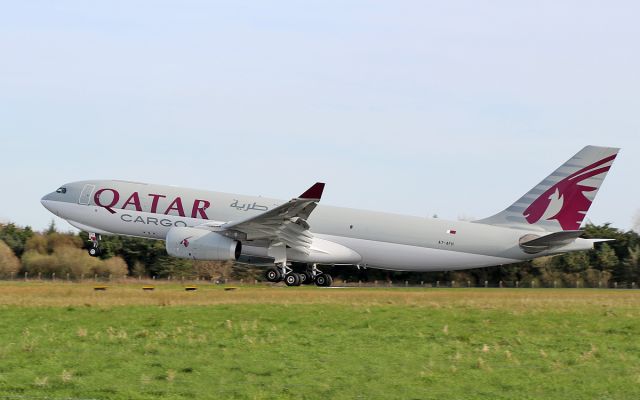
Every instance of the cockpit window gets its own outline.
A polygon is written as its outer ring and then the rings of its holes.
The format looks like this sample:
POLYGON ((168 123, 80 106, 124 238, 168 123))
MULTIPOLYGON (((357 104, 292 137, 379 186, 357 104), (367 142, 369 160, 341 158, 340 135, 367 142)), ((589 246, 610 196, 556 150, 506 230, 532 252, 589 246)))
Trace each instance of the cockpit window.
POLYGON ((62 193, 62 194, 66 193, 67 189, 65 187, 61 187, 57 189, 56 192, 57 193, 62 193))

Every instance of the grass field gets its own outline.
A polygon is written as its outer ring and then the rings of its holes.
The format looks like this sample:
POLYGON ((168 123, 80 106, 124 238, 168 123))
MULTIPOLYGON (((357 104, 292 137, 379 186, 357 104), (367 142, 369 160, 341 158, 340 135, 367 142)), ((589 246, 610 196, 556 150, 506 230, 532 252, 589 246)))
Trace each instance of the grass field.
POLYGON ((197 292, 185 292, 180 285, 157 285, 155 292, 143 292, 139 284, 114 285, 104 292, 94 292, 91 284, 55 283, 0 283, 0 398, 99 399, 274 399, 452 399, 631 399, 640 398, 640 291, 523 289, 337 289, 270 287, 245 287, 225 292, 221 287, 201 286, 197 292))

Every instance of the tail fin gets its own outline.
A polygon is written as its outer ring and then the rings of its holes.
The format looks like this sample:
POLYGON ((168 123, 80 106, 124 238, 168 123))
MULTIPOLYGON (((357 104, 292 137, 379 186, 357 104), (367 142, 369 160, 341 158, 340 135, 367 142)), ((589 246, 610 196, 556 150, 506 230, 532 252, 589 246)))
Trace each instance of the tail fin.
POLYGON ((618 148, 587 146, 574 156, 513 204, 503 211, 490 217, 475 222, 486 224, 545 231, 562 231, 578 230, 618 152, 618 148))

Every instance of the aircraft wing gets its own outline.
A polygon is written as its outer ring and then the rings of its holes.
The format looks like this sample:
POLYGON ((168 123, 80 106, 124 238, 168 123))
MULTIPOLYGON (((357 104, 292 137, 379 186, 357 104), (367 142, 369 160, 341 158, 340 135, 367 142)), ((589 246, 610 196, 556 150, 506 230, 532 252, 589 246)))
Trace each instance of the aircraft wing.
POLYGON ((247 240, 265 239, 271 241, 272 245, 282 244, 302 252, 308 255, 313 236, 309 231, 310 227, 307 220, 321 198, 325 183, 317 182, 301 195, 281 205, 257 215, 238 221, 232 221, 222 225, 218 228, 224 231, 240 232, 246 235, 247 240))

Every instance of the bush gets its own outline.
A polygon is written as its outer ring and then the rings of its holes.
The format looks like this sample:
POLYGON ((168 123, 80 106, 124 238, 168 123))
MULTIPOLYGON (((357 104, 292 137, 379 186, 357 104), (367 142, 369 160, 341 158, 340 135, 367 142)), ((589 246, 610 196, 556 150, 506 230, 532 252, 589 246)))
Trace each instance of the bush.
POLYGON ((194 261, 190 260, 171 257, 160 257, 152 269, 159 277, 164 278, 172 277, 174 279, 184 278, 187 279, 195 278, 195 274, 193 266, 194 261))
POLYGON ((92 270, 96 269, 102 263, 99 259, 89 256, 87 252, 75 247, 56 247, 52 254, 54 264, 57 269, 56 274, 60 276, 68 273, 75 278, 81 278, 83 275, 88 276, 93 274, 92 270))
MULTIPOLYGON (((466 287, 470 284, 475 287, 478 283, 475 277, 465 271, 452 271, 449 276, 449 280, 456 283, 455 284, 456 287, 466 287)), ((401 279, 402 280, 408 280, 408 276, 407 278, 401 279)))
POLYGON ((33 232, 30 227, 21 228, 12 223, 5 225, 0 224, 0 240, 4 241, 6 245, 10 247, 15 255, 19 257, 23 254, 24 250, 25 243, 32 235, 33 237, 33 232))
POLYGON ((22 260, 24 270, 32 276, 39 274, 49 277, 54 273, 59 277, 64 277, 67 273, 74 278, 89 277, 94 275, 105 276, 112 274, 116 276, 121 276, 126 274, 127 270, 126 264, 122 259, 118 257, 106 260, 102 260, 89 256, 84 250, 73 247, 64 246, 66 247, 56 247, 51 254, 41 254, 34 250, 30 250, 24 253, 22 260))
POLYGON ((38 252, 34 250, 30 250, 25 252, 22 257, 22 262, 23 270, 31 275, 35 275, 39 273, 45 274, 49 274, 58 267, 54 265, 54 257, 51 255, 38 253, 38 252))
POLYGON ((590 287, 594 288, 601 287, 608 287, 611 279, 612 274, 608 271, 601 271, 593 268, 589 268, 581 274, 581 279, 585 287, 590 287))
POLYGON ((73 234, 51 233, 53 234, 47 234, 46 236, 48 243, 48 250, 51 252, 55 251, 56 248, 61 247, 73 247, 78 249, 82 248, 83 243, 81 238, 73 234))
POLYGON ((146 277, 148 276, 145 265, 139 261, 135 261, 135 262, 132 269, 132 275, 135 277, 146 277))
POLYGON ((70 234, 50 233, 45 235, 39 234, 34 235, 27 240, 25 244, 25 251, 35 251, 41 254, 51 254, 58 248, 82 248, 82 239, 77 236, 70 234))
POLYGON ((41 254, 48 254, 48 242, 45 235, 37 234, 27 240, 25 246, 25 252, 34 251, 41 254))
POLYGON ((214 278, 221 279, 230 279, 233 266, 233 262, 227 261, 193 261, 193 270, 195 275, 203 279, 210 280, 214 278))
POLYGON ((17 273, 20 267, 20 263, 19 260, 11 249, 4 241, 0 240, 0 277, 5 278, 10 277, 14 274, 17 273))
POLYGON ((99 260, 100 262, 95 265, 91 271, 91 273, 96 274, 100 276, 107 276, 111 275, 114 277, 121 277, 128 274, 128 270, 127 265, 124 260, 120 257, 114 257, 104 260, 99 260))

